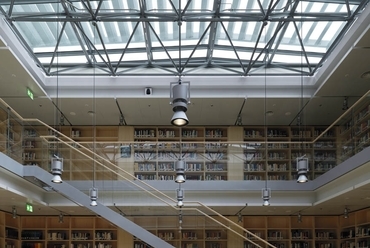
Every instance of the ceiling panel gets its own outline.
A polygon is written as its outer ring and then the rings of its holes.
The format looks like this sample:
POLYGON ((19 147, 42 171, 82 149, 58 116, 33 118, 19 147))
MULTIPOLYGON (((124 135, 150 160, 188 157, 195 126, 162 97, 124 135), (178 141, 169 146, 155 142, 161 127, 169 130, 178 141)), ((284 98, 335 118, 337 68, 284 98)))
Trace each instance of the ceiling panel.
POLYGON ((27 97, 27 88, 31 89, 33 93, 35 98, 41 96, 45 96, 44 92, 38 86, 28 72, 16 58, 8 49, 0 49, 0 84, 1 86, 0 97, 27 97))
POLYGON ((339 96, 343 97, 347 96, 352 97, 357 97, 361 96, 370 89, 370 79, 363 79, 359 77, 365 72, 370 71, 370 49, 353 49, 347 56, 345 60, 341 63, 340 63, 335 71, 323 86, 319 90, 316 95, 319 96, 339 96))
POLYGON ((362 37, 360 38, 355 46, 358 47, 363 48, 367 47, 365 48, 370 48, 370 33, 369 31, 370 27, 368 27, 366 31, 364 33, 362 37))

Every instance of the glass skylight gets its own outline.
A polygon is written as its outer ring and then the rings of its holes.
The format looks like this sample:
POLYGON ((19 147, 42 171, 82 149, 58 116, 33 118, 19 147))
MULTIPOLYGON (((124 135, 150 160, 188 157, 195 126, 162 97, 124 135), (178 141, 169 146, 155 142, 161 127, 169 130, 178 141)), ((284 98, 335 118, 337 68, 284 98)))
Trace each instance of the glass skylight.
POLYGON ((145 1, 134 0, 122 1, 118 0, 88 1, 64 1, 58 4, 54 1, 0 1, 0 9, 21 41, 37 63, 41 65, 47 75, 55 74, 58 63, 63 64, 63 69, 58 75, 79 75, 81 71, 74 68, 82 65, 86 68, 105 67, 107 75, 124 76, 124 72, 130 68, 135 72, 135 67, 146 67, 148 72, 162 70, 162 75, 178 75, 184 73, 198 73, 197 68, 217 68, 217 75, 250 75, 264 67, 266 74, 278 72, 283 75, 313 75, 340 40, 341 35, 345 33, 369 0, 338 1, 299 1, 283 0, 279 1, 259 0, 234 0, 180 1, 161 0, 145 1))

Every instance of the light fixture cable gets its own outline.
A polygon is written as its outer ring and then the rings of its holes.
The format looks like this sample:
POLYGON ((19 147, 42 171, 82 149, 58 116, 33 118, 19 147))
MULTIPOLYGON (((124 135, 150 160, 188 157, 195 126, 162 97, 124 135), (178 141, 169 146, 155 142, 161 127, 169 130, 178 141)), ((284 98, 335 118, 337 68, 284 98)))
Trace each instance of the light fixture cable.
POLYGON ((12 209, 12 218, 15 219, 17 218, 17 210, 15 206, 13 206, 12 209))
MULTIPOLYGON (((264 135, 265 151, 264 149, 265 154, 264 155, 265 159, 264 164, 265 162, 265 186, 263 190, 262 188, 262 192, 263 206, 269 206, 270 204, 269 199, 270 201, 271 193, 271 189, 268 188, 268 146, 267 141, 268 143, 267 134, 268 129, 267 124, 267 66, 268 50, 266 47, 265 52, 265 56, 264 60, 265 64, 264 73, 264 135)), ((267 25, 267 21, 263 21, 263 28, 267 25)), ((265 31, 265 38, 265 44, 266 42, 266 28, 265 31)))
POLYGON ((64 214, 61 212, 60 211, 59 218, 59 223, 63 223, 64 221, 64 214))
MULTIPOLYGON (((97 206, 98 191, 96 187, 96 134, 96 84, 96 77, 95 79, 96 71, 96 70, 95 50, 92 50, 91 50, 92 54, 93 78, 93 89, 92 96, 93 94, 92 105, 92 123, 93 129, 92 127, 93 135, 93 183, 92 187, 90 191, 91 206, 97 206)), ((94 49, 95 49, 95 44, 97 24, 96 21, 92 21, 92 25, 94 26, 94 49)))
MULTIPOLYGON (((62 31, 59 35, 59 23, 57 20, 56 31, 56 36, 57 38, 55 50, 56 62, 56 101, 54 105, 55 107, 55 115, 54 126, 56 130, 59 124, 59 131, 61 131, 61 127, 64 123, 64 117, 61 110, 61 105, 59 97, 59 51, 58 53, 59 47, 59 41, 62 35, 62 31), (60 117, 59 115, 60 112, 60 117)), ((63 169, 63 160, 59 154, 60 148, 60 142, 56 138, 53 145, 56 145, 52 148, 55 149, 50 161, 51 172, 53 176, 51 180, 54 183, 62 183, 63 181, 61 177, 63 169)), ((59 4, 57 0, 57 12, 59 15, 59 4)), ((54 135, 58 135, 56 132, 54 135)), ((51 68, 52 61, 50 65, 51 68)))
MULTIPOLYGON (((300 30, 300 34, 297 29, 301 46, 300 63, 301 68, 300 79, 300 94, 299 109, 299 113, 297 117, 298 131, 298 135, 299 153, 296 162, 297 172, 298 176, 297 181, 299 183, 304 183, 308 181, 308 176, 307 174, 309 170, 309 163, 308 159, 305 154, 306 149, 304 141, 304 138, 306 134, 306 129, 304 123, 305 121, 303 117, 304 113, 304 94, 303 65, 304 48, 303 39, 303 23, 302 16, 301 14, 300 30)), ((303 13, 303 7, 301 3, 301 13, 303 13)))
POLYGON ((178 21, 179 37, 179 65, 178 69, 179 77, 179 82, 181 82, 182 71, 181 50, 181 34, 182 18, 181 1, 182 0, 179 0, 178 19, 179 17, 178 21))
POLYGON ((175 169, 176 173, 175 182, 180 184, 185 182, 186 181, 184 173, 185 171, 185 161, 181 158, 183 158, 182 151, 182 145, 180 141, 179 148, 179 154, 178 159, 175 163, 175 169))
POLYGON ((171 119, 171 124, 179 127, 187 125, 189 122, 185 112, 187 111, 187 105, 190 104, 190 89, 189 91, 190 82, 182 82, 182 73, 183 71, 181 57, 181 34, 182 18, 181 1, 179 1, 179 7, 177 11, 178 17, 177 23, 178 25, 178 29, 179 41, 178 46, 179 54, 177 70, 178 76, 178 82, 174 83, 173 81, 170 85, 170 95, 172 108, 175 113, 171 119))

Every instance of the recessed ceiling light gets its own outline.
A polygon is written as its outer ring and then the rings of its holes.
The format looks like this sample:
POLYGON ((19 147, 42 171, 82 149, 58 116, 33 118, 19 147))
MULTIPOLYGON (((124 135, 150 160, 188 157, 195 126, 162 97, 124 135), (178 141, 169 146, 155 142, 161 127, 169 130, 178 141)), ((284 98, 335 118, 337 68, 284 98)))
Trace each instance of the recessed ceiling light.
POLYGON ((77 114, 74 112, 70 112, 70 115, 75 116, 77 114))
POLYGON ((364 72, 361 76, 362 79, 370 79, 370 71, 366 71, 368 72, 364 72))
POLYGON ((271 116, 275 113, 272 111, 267 111, 266 114, 267 116, 271 116))

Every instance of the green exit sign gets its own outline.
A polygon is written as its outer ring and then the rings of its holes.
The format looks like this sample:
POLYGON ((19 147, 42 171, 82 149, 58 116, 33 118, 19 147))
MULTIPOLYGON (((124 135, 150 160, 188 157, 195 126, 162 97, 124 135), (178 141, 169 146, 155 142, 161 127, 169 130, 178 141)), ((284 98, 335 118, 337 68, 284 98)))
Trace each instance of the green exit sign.
POLYGON ((33 101, 34 97, 33 93, 28 87, 27 89, 27 94, 33 101))
POLYGON ((32 205, 27 203, 26 206, 26 211, 29 212, 33 212, 33 206, 32 205))

